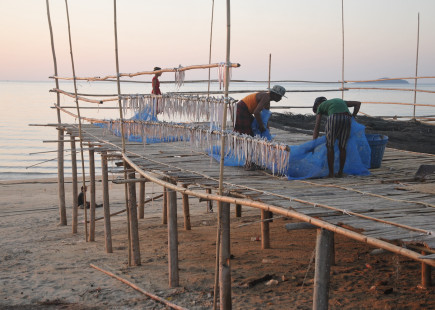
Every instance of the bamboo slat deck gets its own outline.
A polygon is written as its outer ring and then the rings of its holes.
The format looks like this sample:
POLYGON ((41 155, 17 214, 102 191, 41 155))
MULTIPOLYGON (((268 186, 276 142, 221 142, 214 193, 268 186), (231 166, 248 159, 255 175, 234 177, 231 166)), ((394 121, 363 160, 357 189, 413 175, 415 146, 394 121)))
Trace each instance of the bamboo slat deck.
MULTIPOLYGON (((371 176, 349 176, 339 179, 319 179, 300 181, 288 181, 285 177, 274 176, 269 171, 246 171, 240 167, 225 167, 224 178, 224 192, 229 192, 232 196, 251 199, 321 219, 331 224, 346 227, 363 235, 405 246, 407 244, 422 245, 430 250, 435 250, 435 194, 406 190, 406 184, 419 184, 413 178, 420 164, 435 164, 435 156, 415 153, 386 148, 381 168, 371 170, 371 176)), ((219 163, 203 153, 191 149, 189 143, 179 142, 147 144, 128 142, 126 146, 126 154, 142 169, 162 176, 169 177, 174 181, 195 187, 218 189, 219 173, 219 163)), ((121 139, 100 128, 90 125, 82 125, 83 139, 88 142, 105 150, 119 153, 121 148, 121 139)), ((293 145, 309 141, 311 136, 301 133, 292 133, 276 129, 272 129, 278 141, 293 145)), ((78 136, 78 126, 62 124, 66 131, 73 136, 78 136)), ((427 181, 435 187, 433 178, 427 181)))

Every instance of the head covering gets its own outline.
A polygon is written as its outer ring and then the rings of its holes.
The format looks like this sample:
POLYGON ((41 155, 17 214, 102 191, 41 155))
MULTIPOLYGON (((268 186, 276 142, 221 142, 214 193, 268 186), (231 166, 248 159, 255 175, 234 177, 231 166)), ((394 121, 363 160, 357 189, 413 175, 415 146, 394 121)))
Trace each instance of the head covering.
POLYGON ((322 97, 317 97, 314 102, 313 108, 313 112, 316 113, 317 113, 317 110, 319 106, 322 102, 326 101, 327 99, 326 97, 320 96, 322 97))
POLYGON ((270 91, 275 93, 281 96, 282 97, 286 97, 285 95, 286 91, 287 90, 283 87, 279 85, 274 85, 273 88, 269 89, 270 91))
POLYGON ((153 71, 158 71, 162 69, 159 67, 154 67, 153 71))

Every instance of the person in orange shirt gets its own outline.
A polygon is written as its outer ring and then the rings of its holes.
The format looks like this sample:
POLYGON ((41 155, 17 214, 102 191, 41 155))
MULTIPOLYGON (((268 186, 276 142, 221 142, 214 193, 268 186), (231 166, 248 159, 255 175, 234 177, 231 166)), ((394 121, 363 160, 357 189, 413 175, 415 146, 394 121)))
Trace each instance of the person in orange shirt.
POLYGON ((270 109, 270 102, 272 101, 279 102, 285 94, 286 92, 285 88, 279 85, 276 85, 267 92, 260 92, 251 94, 247 96, 241 100, 237 103, 236 120, 234 128, 234 131, 252 136, 254 136, 252 129, 252 123, 254 120, 254 116, 258 123, 260 131, 263 132, 267 129, 266 128, 261 116, 261 111, 264 109, 270 109))
MULTIPOLYGON (((270 101, 279 102, 285 94, 286 92, 285 88, 279 85, 276 85, 267 92, 259 92, 248 95, 237 103, 236 120, 234 128, 234 131, 243 134, 254 136, 252 128, 252 124, 255 118, 259 126, 259 130, 263 133, 266 129, 266 124, 263 123, 261 112, 264 109, 270 110, 270 101)), ((248 161, 246 161, 244 166, 245 170, 255 170, 258 168, 256 164, 248 161)))

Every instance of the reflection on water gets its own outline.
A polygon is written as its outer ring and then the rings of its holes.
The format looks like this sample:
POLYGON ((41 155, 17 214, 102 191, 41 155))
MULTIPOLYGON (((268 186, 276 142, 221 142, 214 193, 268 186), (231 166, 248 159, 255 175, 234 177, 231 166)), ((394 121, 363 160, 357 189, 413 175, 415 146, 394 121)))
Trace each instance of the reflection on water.
MULTIPOLYGON (((56 101, 56 95, 48 91, 54 87, 54 82, 0 82, 0 180, 17 179, 25 179, 45 177, 55 177, 57 173, 56 149, 57 131, 51 126, 28 126, 34 124, 44 125, 57 123, 57 117, 56 110, 51 108, 56 101), (29 153, 38 153, 33 155, 29 153)), ((342 85, 334 84, 279 83, 288 90, 287 97, 278 103, 273 103, 272 106, 311 106, 316 97, 322 95, 328 98, 341 97, 341 92, 337 91, 329 92, 321 91, 328 89, 337 89, 342 85), (306 92, 311 90, 320 90, 317 92, 306 92)), ((415 93, 408 91, 360 90, 345 91, 345 99, 363 101, 392 102, 413 103, 415 93)), ((380 105, 368 104, 362 106, 361 111, 370 115, 395 116, 410 116, 413 112, 413 106, 395 105, 380 105)), ((88 94, 117 94, 116 83, 106 82, 96 83, 78 82, 78 92, 88 94)), ((100 110, 81 110, 81 116, 110 119, 119 118, 119 110, 100 110)), ((145 93, 150 93, 151 88, 150 84, 142 84, 124 83, 121 87, 122 93, 128 94, 145 93)), ((266 90, 266 83, 235 83, 230 85, 230 90, 266 90)), ((435 94, 417 93, 417 103, 435 104, 435 94)), ((179 91, 207 90, 207 83, 186 84, 179 91)), ((435 115, 435 107, 417 107, 415 115, 435 115)), ((311 113, 311 108, 306 109, 295 108, 282 110, 273 110, 274 112, 311 113)), ((178 90, 174 84, 162 83, 161 88, 163 92, 174 92, 178 90)), ((61 106, 75 106, 74 99, 61 95, 61 106)), ((66 176, 70 175, 71 168, 70 155, 67 151, 65 157, 65 168, 66 176)), ((73 92, 73 82, 61 82, 61 89, 73 92)), ((77 119, 62 113, 62 122, 69 123, 77 123, 77 119)), ((418 88, 435 91, 435 85, 421 83, 418 88)), ((413 84, 403 86, 395 85, 387 87, 412 89, 413 84)), ((247 94, 230 94, 234 98, 239 100, 247 94)), ((213 83, 211 90, 219 90, 219 83, 213 83)), ((81 106, 97 106, 96 104, 79 102, 81 106)), ((117 101, 104 105, 117 107, 117 101)), ((99 156, 96 156, 96 168, 99 169, 99 156)), ((70 148, 69 143, 65 143, 65 150, 70 148)), ((87 152, 85 152, 85 161, 87 161, 87 152)), ((73 108, 71 112, 76 113, 73 108)))

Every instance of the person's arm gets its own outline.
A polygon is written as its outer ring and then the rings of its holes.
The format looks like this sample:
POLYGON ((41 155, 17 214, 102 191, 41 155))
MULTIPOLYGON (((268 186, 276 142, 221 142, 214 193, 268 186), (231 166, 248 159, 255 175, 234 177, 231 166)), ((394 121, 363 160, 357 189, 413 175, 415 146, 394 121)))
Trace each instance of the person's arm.
POLYGON ((263 121, 261 116, 261 112, 265 107, 266 109, 270 108, 270 97, 268 93, 259 93, 256 98, 258 103, 256 109, 255 109, 253 114, 259 125, 260 132, 264 132, 266 129, 263 123, 263 121))
POLYGON ((313 133, 313 140, 317 138, 319 134, 320 125, 322 116, 321 114, 317 114, 316 117, 316 121, 313 133))
POLYGON ((352 116, 355 117, 359 111, 360 110, 361 102, 357 101, 346 101, 347 106, 349 107, 353 107, 353 111, 352 116))

